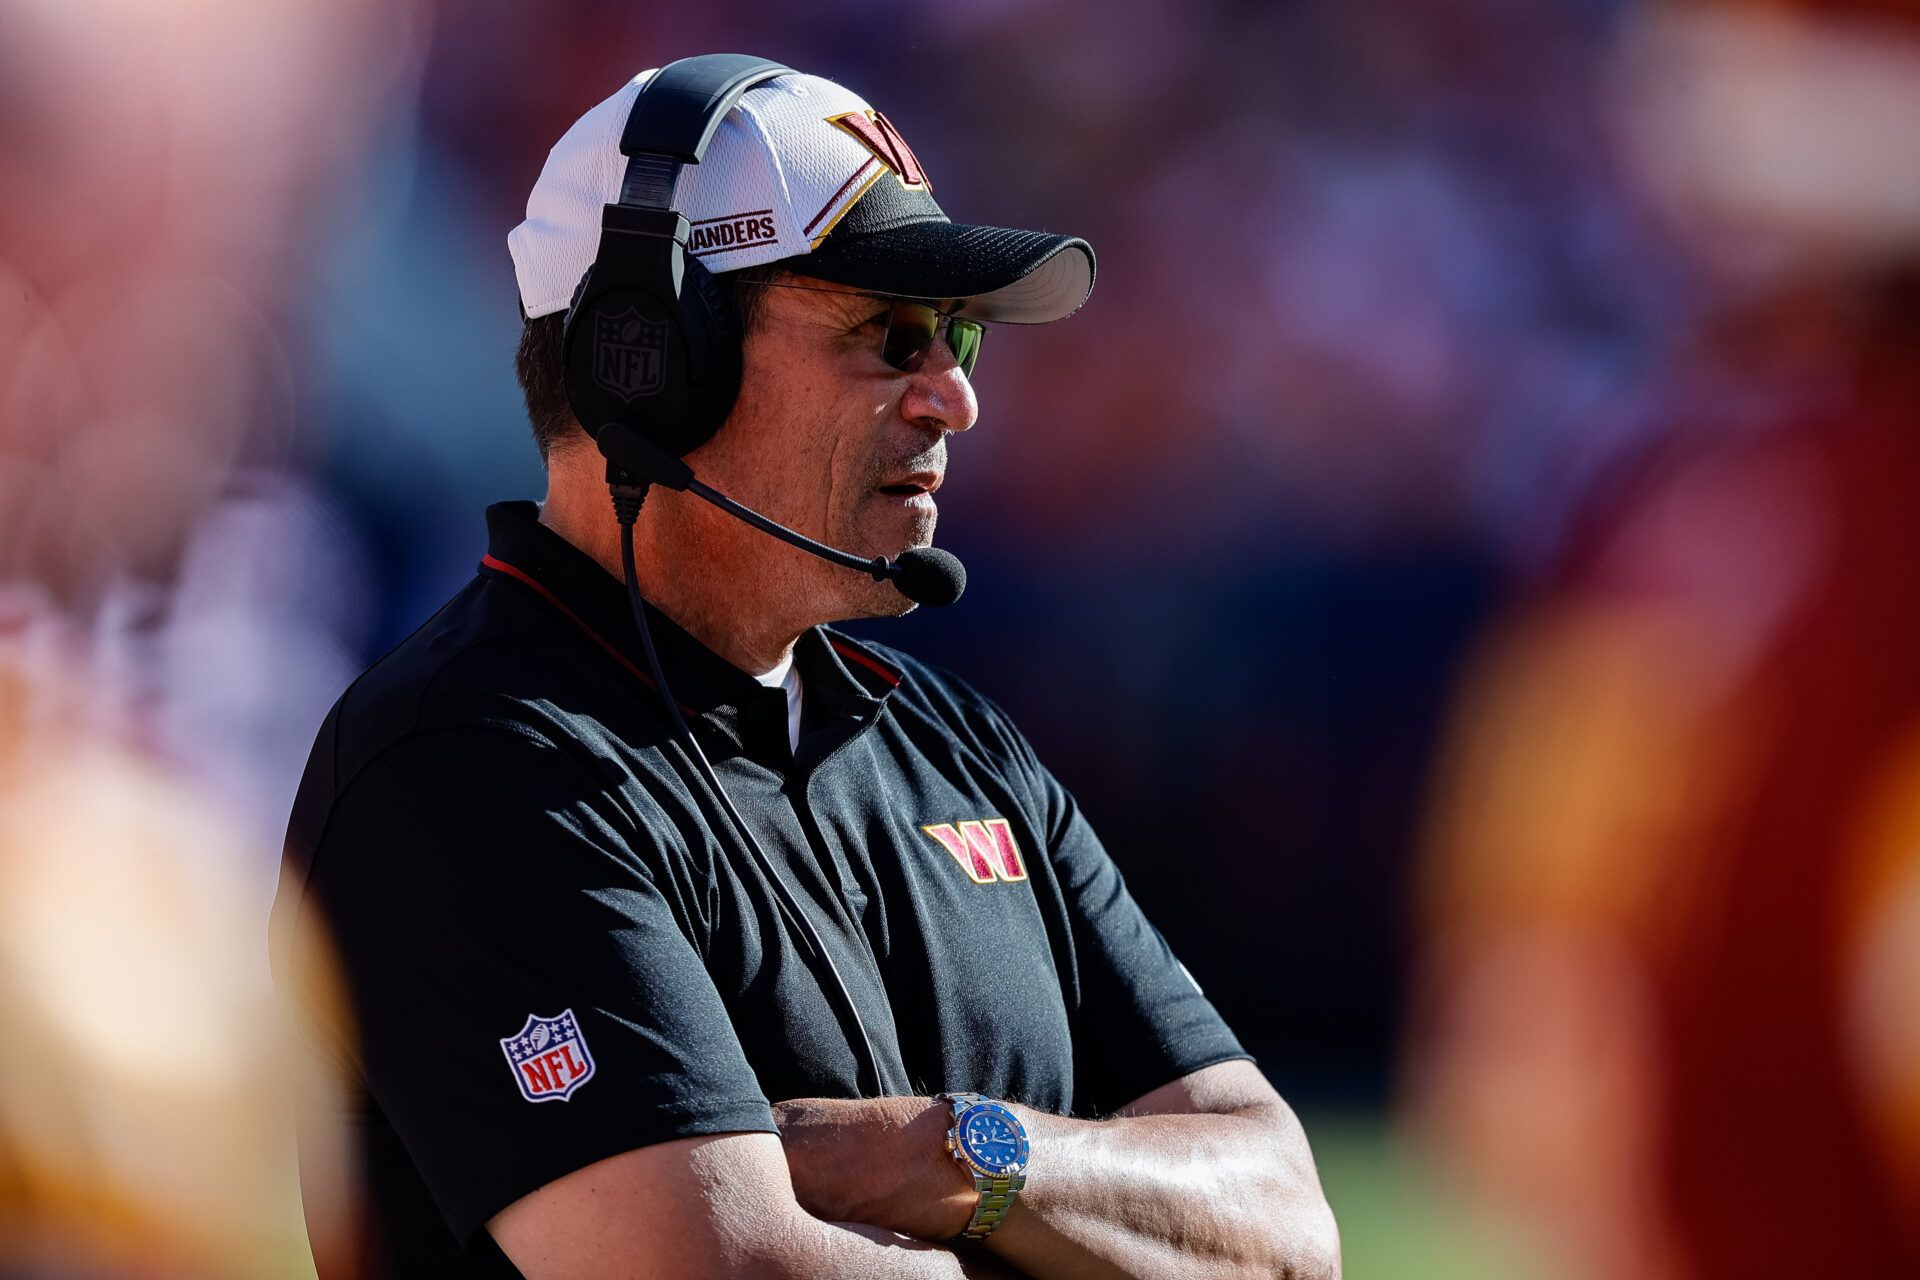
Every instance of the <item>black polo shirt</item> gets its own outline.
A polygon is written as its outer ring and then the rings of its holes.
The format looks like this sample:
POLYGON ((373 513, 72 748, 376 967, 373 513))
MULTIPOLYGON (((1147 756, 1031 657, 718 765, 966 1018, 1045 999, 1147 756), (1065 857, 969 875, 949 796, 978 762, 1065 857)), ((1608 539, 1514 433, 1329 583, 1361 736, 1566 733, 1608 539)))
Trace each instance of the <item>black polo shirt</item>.
MULTIPOLYGON (((306 1047, 338 1080, 376 1253, 394 1275, 515 1275, 483 1229, 488 1218, 531 1190, 594 1161, 660 1140, 725 1131, 773 1131, 769 1101, 808 1096, 858 1097, 858 1044, 779 897, 735 838, 667 726, 619 580, 539 522, 531 501, 488 508, 489 549, 473 581, 346 691, 322 724, 293 809, 274 921, 275 973, 306 1047), (294 935, 324 925, 337 951, 339 1001, 294 935)), ((879 1057, 887 1093, 922 1095, 962 1088, 1065 1115, 1103 1115, 1184 1074, 1246 1054, 1140 909, 1077 807, 998 708, 948 673, 818 627, 797 644, 805 713, 797 751, 790 747, 784 690, 764 688, 655 611, 648 617, 670 684, 722 781, 832 954, 879 1057)), ((321 1138, 303 1131, 303 1160, 321 1138)))

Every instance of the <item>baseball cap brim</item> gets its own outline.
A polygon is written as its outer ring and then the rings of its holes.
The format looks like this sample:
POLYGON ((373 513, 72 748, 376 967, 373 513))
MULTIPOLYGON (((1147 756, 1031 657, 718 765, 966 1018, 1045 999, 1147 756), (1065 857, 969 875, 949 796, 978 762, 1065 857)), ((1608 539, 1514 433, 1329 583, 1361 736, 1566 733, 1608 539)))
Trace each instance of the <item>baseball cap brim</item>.
POLYGON ((960 313, 988 322, 1038 325, 1067 317, 1084 304, 1094 285, 1095 265, 1092 249, 1084 239, 1058 234, 930 220, 827 243, 812 252, 780 263, 795 273, 874 292, 914 298, 964 300, 960 313))

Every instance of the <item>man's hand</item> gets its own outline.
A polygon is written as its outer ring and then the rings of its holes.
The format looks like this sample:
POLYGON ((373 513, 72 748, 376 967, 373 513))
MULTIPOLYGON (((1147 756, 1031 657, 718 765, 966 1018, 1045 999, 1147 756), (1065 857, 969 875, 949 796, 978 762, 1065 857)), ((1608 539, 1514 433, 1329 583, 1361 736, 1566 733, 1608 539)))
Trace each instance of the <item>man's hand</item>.
MULTIPOLYGON (((1336 1280, 1340 1272, 1338 1235, 1297 1120, 1253 1064, 1236 1060, 1204 1069, 1153 1091, 1104 1122, 1063 1118, 1008 1103, 1028 1129, 1034 1149, 1028 1184, 986 1246, 1028 1275, 1053 1280, 1121 1276, 1238 1279, 1281 1275, 1336 1280)), ((978 1198, 971 1181, 944 1147, 952 1110, 947 1104, 923 1097, 862 1100, 802 1099, 773 1106, 798 1201, 817 1217, 869 1223, 927 1241, 947 1241, 963 1229, 978 1198)))
POLYGON ((779 1127, 797 1201, 810 1213, 824 1220, 862 1222, 927 1241, 946 1241, 959 1234, 969 1221, 978 1196, 972 1181, 945 1148, 944 1134, 951 1124, 951 1106, 929 1098, 891 1097, 876 1099, 798 1099, 773 1104, 772 1112, 779 1127))

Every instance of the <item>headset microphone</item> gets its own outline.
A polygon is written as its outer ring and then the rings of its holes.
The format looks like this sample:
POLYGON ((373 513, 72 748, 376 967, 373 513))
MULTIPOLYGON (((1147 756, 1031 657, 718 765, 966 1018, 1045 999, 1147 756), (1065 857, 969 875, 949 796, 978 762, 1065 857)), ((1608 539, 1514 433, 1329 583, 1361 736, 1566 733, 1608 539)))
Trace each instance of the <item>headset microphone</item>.
POLYGON ((673 490, 690 492, 731 515, 783 541, 836 564, 867 573, 876 580, 889 581, 908 599, 934 608, 956 603, 966 587, 966 571, 960 559, 949 552, 932 547, 912 548, 891 561, 882 556, 864 558, 826 545, 789 529, 702 483, 683 460, 666 453, 624 423, 616 422, 603 426, 595 440, 610 465, 609 480, 616 479, 610 468, 619 468, 638 478, 673 490))
POLYGON ((931 547, 921 547, 905 552, 893 561, 893 584, 904 595, 918 603, 932 607, 943 607, 957 601, 964 592, 967 580, 965 567, 958 557, 947 551, 931 547))

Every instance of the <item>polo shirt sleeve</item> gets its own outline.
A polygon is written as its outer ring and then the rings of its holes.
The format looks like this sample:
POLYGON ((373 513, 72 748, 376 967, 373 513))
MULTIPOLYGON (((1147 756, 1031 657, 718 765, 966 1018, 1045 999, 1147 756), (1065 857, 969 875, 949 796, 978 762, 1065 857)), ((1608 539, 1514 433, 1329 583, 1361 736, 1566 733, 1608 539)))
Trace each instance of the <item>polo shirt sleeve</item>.
POLYGON ((1034 795, 1055 878, 1066 904, 1077 998, 1069 1009, 1076 1116, 1106 1116, 1154 1089, 1208 1066, 1233 1059, 1252 1059, 1132 895, 1123 876, 1071 794, 1040 762, 1001 712, 1002 727, 1020 758, 1034 795))
POLYGON ((581 762, 541 739, 502 727, 463 726, 416 732, 381 751, 345 784, 309 862, 308 907, 324 913, 356 1020, 356 1062, 370 1096, 393 1126, 455 1236, 473 1245, 491 1216, 530 1191, 597 1160, 663 1140, 728 1131, 778 1130, 653 849, 628 808, 581 762))

